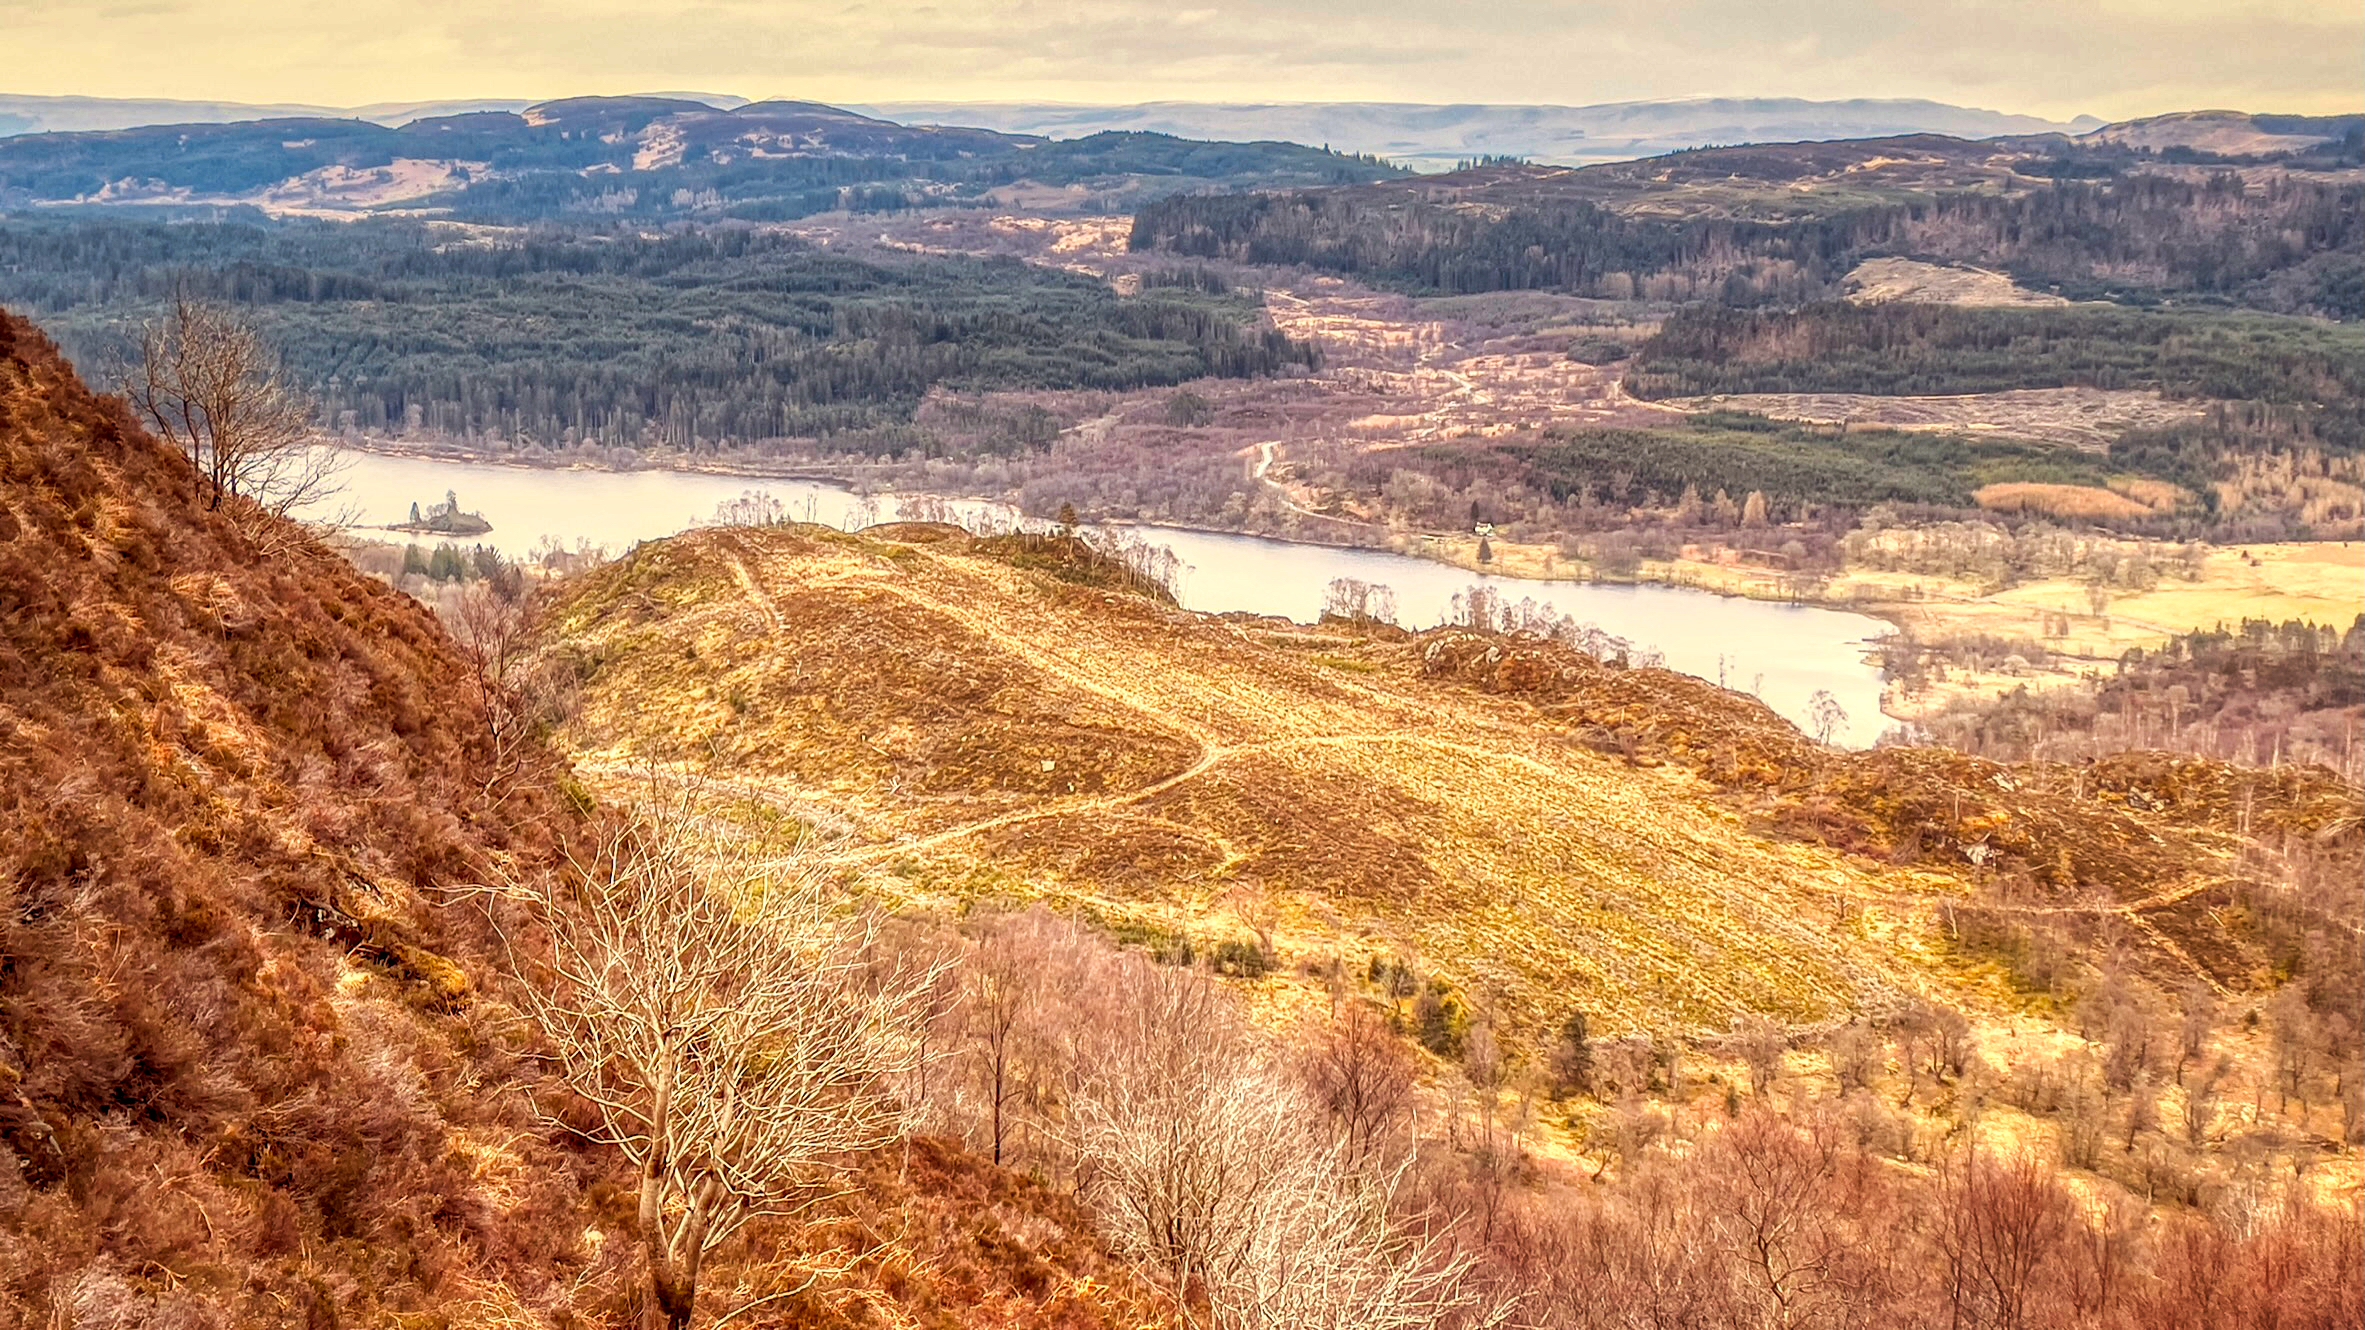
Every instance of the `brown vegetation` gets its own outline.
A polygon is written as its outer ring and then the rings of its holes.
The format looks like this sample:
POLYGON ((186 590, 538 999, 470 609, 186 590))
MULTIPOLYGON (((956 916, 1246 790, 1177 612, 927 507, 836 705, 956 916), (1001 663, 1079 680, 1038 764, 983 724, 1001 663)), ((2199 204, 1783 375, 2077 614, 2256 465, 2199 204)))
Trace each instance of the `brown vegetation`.
MULTIPOLYGON (((2154 510, 2150 505, 2106 488, 2026 482, 2004 482, 1984 486, 1973 492, 1973 499, 1981 508, 2004 513, 2033 513, 2074 521, 2093 521, 2112 518, 2129 519, 2149 516, 2154 510)), ((2179 495, 2171 488, 2167 499, 2171 508, 2179 495)))
MULTIPOLYGON (((633 1252, 638 1222, 621 1162, 585 1134, 595 1119, 548 1077, 511 1004, 519 997, 481 910, 443 903, 498 864, 547 865, 588 804, 539 743, 497 739, 478 668, 423 607, 227 493, 220 512, 188 502, 187 461, 140 432, 121 405, 88 394, 36 331, 0 315, 0 1326, 632 1325, 648 1310, 633 1252)), ((907 1156, 857 1160, 871 1185, 792 1222, 764 1221, 714 1253, 707 1281, 742 1301, 798 1287, 803 1324, 1141 1325, 1144 1297, 1069 1201, 1014 1179, 950 1144, 916 1142, 907 1156), (991 1200, 988 1219, 940 1196, 991 1200)), ((479 653, 502 654, 495 625, 479 653)))
MULTIPOLYGON (((1278 899, 1296 950, 1416 954, 1465 985, 1486 985, 1530 1033, 1554 1019, 1542 996, 1573 997, 1614 1024, 1656 1011, 1713 1031, 1752 1008, 1800 1018, 1849 1010, 1897 982, 1892 941, 1866 947, 1782 920, 1844 919, 1875 902, 1904 928, 1960 932, 1948 911, 1975 903, 2016 927, 2027 919, 2122 926, 2142 963, 2166 980, 2251 988, 2274 969, 2278 934, 2221 908, 2357 858, 2356 791, 2320 771, 2249 771, 2130 755, 2082 765, 2009 766, 1937 750, 1834 753, 1753 702, 1665 670, 1622 669, 1545 639, 1458 631, 1374 635, 1349 623, 1257 637, 1126 597, 1068 589, 940 541, 921 545, 800 530, 699 535, 644 552, 592 578, 562 605, 544 651, 581 662, 585 705, 562 734, 596 763, 683 759, 729 770, 747 798, 798 809, 827 799, 863 840, 877 887, 900 899, 1067 899, 1140 927, 1200 934, 1204 946, 1245 925, 1232 903, 1244 889, 1278 899), (1011 728, 1032 706, 1055 704, 1068 726, 1056 734, 1011 728), (1670 783, 1673 768, 1706 778, 1717 798, 1670 783), (1734 836, 1736 810, 1770 840, 1734 836), (1799 857, 1801 839, 1847 857, 1799 857)), ((2312 896, 2298 904, 2321 921, 2350 920, 2353 902, 2312 896)))
POLYGON ((1138 564, 1071 535, 978 540, 947 528, 713 530, 656 544, 564 587, 531 635, 494 577, 454 594, 455 642, 427 610, 273 520, 188 505, 181 460, 79 387, 35 333, 0 322, 0 1325, 640 1325, 656 1320, 763 1325, 1359 1327, 2352 1325, 2360 1312, 2354 1148, 2362 1140, 2357 790, 2321 772, 2130 754, 2081 763, 2005 764, 1938 751, 1830 752, 1743 697, 1525 633, 1389 630, 1352 587, 1323 627, 1181 613, 1138 564), (549 726, 593 782, 630 799, 650 759, 708 771, 670 859, 607 815, 544 744, 549 726), (853 1132, 784 1155, 734 1113, 856 1108, 853 1132), (804 1045, 832 1031, 892 1045, 851 1067, 804 1045), (849 924, 840 881, 903 915, 849 924), (686 1045, 667 1013, 630 1010, 649 998, 709 1021, 686 1045), (930 1133, 871 1150, 907 1112, 930 1133), (672 1105, 648 1082, 716 1091, 672 1105))
POLYGON ((303 540, 262 561, 230 491, 220 512, 188 502, 188 463, 141 433, 120 405, 91 397, 29 326, 0 319, 0 823, 0 954, 0 1080, 6 1083, 0 1182, 0 1307, 30 1323, 88 1303, 76 1316, 291 1323, 333 1315, 378 1320, 458 1301, 549 1301, 591 1263, 565 1222, 603 1170, 597 1161, 531 1130, 527 1101, 469 1090, 529 1075, 480 993, 483 938, 431 900, 494 853, 536 855, 548 841, 532 822, 555 802, 531 791, 496 811, 478 783, 488 755, 465 667, 427 611, 303 540))
POLYGON ((1741 1008, 1824 1014, 1893 983, 1894 963, 1878 943, 1840 948, 1802 921, 1828 909, 1827 872, 1876 897, 1920 888, 1871 882, 1830 856, 1733 839, 1727 813, 1669 793, 1524 712, 1437 688, 1392 646, 1347 629, 1271 634, 1060 581, 942 541, 921 545, 799 529, 700 533, 644 550, 578 584, 555 608, 542 652, 579 672, 583 705, 560 733, 589 771, 623 771, 644 760, 687 761, 725 779, 750 811, 826 809, 865 844, 850 851, 889 898, 926 902, 1049 897, 1087 905, 1129 925, 1192 934, 1202 948, 1252 930, 1235 903, 1248 894, 1277 901, 1285 954, 1307 948, 1423 955, 1464 982, 1499 986, 1526 1029, 1549 1017, 1547 996, 1587 993, 1611 1021, 1641 1023, 1654 1011, 1720 1029, 1741 1008))

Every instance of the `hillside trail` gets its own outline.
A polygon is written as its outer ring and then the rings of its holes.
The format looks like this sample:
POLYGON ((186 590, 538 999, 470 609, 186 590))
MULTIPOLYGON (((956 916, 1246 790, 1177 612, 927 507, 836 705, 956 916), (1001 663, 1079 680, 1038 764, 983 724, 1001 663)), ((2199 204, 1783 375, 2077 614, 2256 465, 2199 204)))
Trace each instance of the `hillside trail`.
MULTIPOLYGON (((1072 799, 1061 799, 946 828, 919 837, 848 852, 838 857, 846 863, 865 863, 953 843, 985 833, 1039 821, 1123 811, 1207 775, 1224 762, 1247 755, 1317 747, 1351 747, 1398 743, 1458 753, 1488 761, 1507 761, 1553 783, 1571 788, 1582 788, 1554 768, 1521 754, 1414 734, 1383 732, 1293 737, 1228 745, 1210 745, 1186 768, 1150 784, 1130 790, 1072 799)), ((1207 829, 1162 818, 1148 819, 1224 846, 1224 838, 1207 829)))
MULTIPOLYGON (((1138 716, 1154 731, 1191 742, 1198 750, 1183 767, 1139 787, 1078 797, 1054 798, 906 838, 844 849, 831 858, 848 866, 868 865, 1031 823, 1114 814, 1145 818, 1137 807, 1211 774, 1226 762, 1254 754, 1309 749, 1402 745, 1466 757, 1492 768, 1514 768, 1537 787, 1577 795, 1599 792, 1600 776, 1521 751, 1539 738, 1510 725, 1483 727, 1475 735, 1443 734, 1428 728, 1420 716, 1404 714, 1405 698, 1353 680, 1335 680, 1367 717, 1394 714, 1402 719, 1396 728, 1363 727, 1325 732, 1304 717, 1287 717, 1254 688, 1205 687, 1220 675, 1200 676, 1192 708, 1157 693, 1152 671, 1113 678, 1093 667, 1108 653, 1068 652, 977 606, 994 604, 982 585, 974 598, 921 589, 893 570, 878 568, 822 575, 811 585, 861 585, 948 621, 1034 668, 1047 680, 1095 696, 1138 716)), ((2223 877, 2197 876, 2135 901, 2104 904, 1987 906, 2005 913, 2032 916, 2116 916, 2143 933, 2197 977, 2216 984, 2206 971, 2144 916, 2228 882, 2223 877)), ((1940 908, 1959 899, 1945 893, 1877 891, 1850 874, 1834 882, 1835 893, 1863 903, 1914 909, 1940 908)), ((746 545, 730 542, 724 549, 738 587, 778 627, 781 612, 746 545)), ((731 788, 803 817, 816 804, 762 783, 724 778, 731 788)), ((1153 821, 1205 839, 1236 858, 1227 840, 1210 829, 1150 816, 1153 821)))
POLYGON ((749 560, 753 554, 743 537, 734 532, 726 535, 718 542, 734 581, 741 587, 746 599, 755 605, 775 632, 784 628, 786 622, 778 603, 756 574, 749 560))
MULTIPOLYGON (((1898 877, 1846 855, 1803 847, 1775 862, 1749 854, 1743 818, 1679 771, 1655 778, 1585 753, 1572 738, 1487 704, 1442 706, 1397 672, 1366 678, 1322 668, 1308 651, 1274 650, 1282 629, 1139 609, 1108 615, 973 558, 785 557, 756 540, 723 539, 713 546, 732 582, 712 609, 755 632, 741 597, 773 625, 818 587, 837 587, 940 625, 921 632, 933 651, 1007 658, 1014 687, 1098 713, 1103 703, 1119 712, 1111 730, 1181 744, 1132 786, 1081 794, 1005 788, 919 798, 891 767, 878 783, 851 792, 736 771, 708 778, 744 807, 716 806, 724 827, 755 814, 743 829, 760 856, 777 813, 826 832, 828 861, 895 893, 902 862, 957 862, 1087 837, 1157 835, 1213 851, 1187 877, 1212 888, 1272 849, 1272 836, 1305 850, 1294 792, 1384 785, 1412 798, 1436 835, 1493 834, 1465 826, 1469 813, 1510 792, 1535 803, 1534 822, 1472 881, 1480 897, 1467 913, 1423 922, 1436 946, 1469 945, 1490 956, 1545 956, 1542 940, 1498 927, 1502 912, 1533 908, 1578 920, 1618 899, 1684 937, 1719 954, 1750 955, 1817 898, 1927 919, 1980 902, 1956 881, 1898 877)), ((2215 981, 2152 917, 2220 884, 2205 873, 2164 884, 2136 901, 1989 906, 2009 915, 2116 915, 2176 970, 2215 981)), ((1681 946, 1663 956, 1631 940, 1611 968, 1683 964, 1681 946)), ((583 763, 585 777, 630 774, 628 762, 583 763)))
POLYGON ((1367 533, 1375 530, 1372 524, 1361 520, 1318 511, 1305 506, 1296 499, 1286 485, 1269 474, 1278 460, 1280 444, 1276 439, 1258 443, 1259 459, 1253 469, 1252 478, 1267 489, 1288 512, 1304 518, 1330 523, 1367 533))
MULTIPOLYGON (((816 584, 856 582, 956 624, 1061 684, 1097 696, 1143 718, 1153 729, 1190 742, 1199 749, 1191 761, 1170 774, 1133 789, 1052 801, 983 818, 921 836, 844 852, 837 857, 848 863, 863 863, 926 849, 1028 822, 1124 810, 1202 778, 1228 760, 1248 754, 1302 748, 1408 744, 1518 768, 1528 776, 1571 791, 1588 787, 1575 774, 1517 749, 1531 738, 1504 728, 1499 746, 1420 732, 1421 718, 1404 714, 1404 698, 1351 680, 1333 680, 1361 714, 1402 714, 1404 728, 1309 732, 1303 719, 1287 717, 1253 692, 1201 691, 1197 698, 1229 712, 1235 729, 1301 731, 1254 738, 1236 738, 1147 689, 1141 676, 1114 681, 1091 668, 1092 655, 1068 653, 956 598, 924 591, 883 569, 816 579, 816 584)), ((724 551, 735 580, 777 628, 781 621, 778 606, 745 544, 726 543, 724 551)))

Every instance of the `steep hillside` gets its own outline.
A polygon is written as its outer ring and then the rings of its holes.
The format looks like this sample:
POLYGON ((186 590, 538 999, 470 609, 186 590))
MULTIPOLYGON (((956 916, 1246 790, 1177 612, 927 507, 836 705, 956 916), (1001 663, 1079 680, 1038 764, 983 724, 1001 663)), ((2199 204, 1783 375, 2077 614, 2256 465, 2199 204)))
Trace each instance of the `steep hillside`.
MULTIPOLYGON (((612 1156, 542 1115, 568 1116, 509 1005, 500 956, 474 909, 444 903, 499 856, 531 865, 580 821, 550 768, 495 771, 467 664, 427 610, 308 542, 265 560, 226 517, 186 503, 185 465, 81 385, 31 326, 0 314, 0 1327, 631 1324, 644 1284, 629 1255, 634 1220, 612 1156)), ((866 1263, 809 1291, 797 1324, 1037 1325, 1052 1285, 1058 1324, 1142 1323, 1139 1300, 1070 1202, 952 1148, 923 1142, 806 1226, 767 1227, 719 1252, 712 1283, 761 1291, 801 1277, 802 1254, 872 1234, 866 1263)))
POLYGON ((524 790, 499 807, 485 793, 485 753, 471 721, 465 668, 428 612, 314 547, 262 564, 226 518, 186 504, 182 463, 134 427, 118 405, 91 397, 29 325, 0 318, 0 826, 0 1273, 0 1305, 31 1322, 69 1308, 68 1322, 151 1315, 254 1323, 347 1315, 366 1321, 468 1298, 513 1305, 584 1264, 570 1225, 546 1222, 581 1207, 580 1184, 597 1173, 531 1132, 527 1102, 472 1091, 522 1074, 515 1053, 491 1039, 475 994, 482 943, 429 906, 436 887, 471 878, 488 853, 536 853, 542 800, 524 790))
POLYGON ((751 828, 785 813, 840 822, 857 840, 847 857, 889 899, 953 905, 1051 897, 1166 951, 1270 940, 1285 964, 1413 962, 1532 1030, 1581 1007, 1605 1030, 1720 1029, 1746 1011, 1806 1024, 1891 1008, 1919 992, 1982 1005, 2006 1000, 1985 961, 1965 950, 1957 914, 1976 907, 2001 935, 2042 915, 2110 933, 2162 982, 2247 989, 2269 972, 2268 939, 2212 917, 2254 884, 2227 803, 2354 851, 2355 792, 2309 778, 2279 785, 2190 771, 2022 771, 1930 753, 1830 754, 1752 701, 1661 670, 1618 670, 1554 644, 1442 631, 1418 637, 1196 616, 1018 568, 950 528, 897 527, 857 538, 813 528, 704 532, 647 547, 584 581, 552 612, 544 659, 580 685, 581 704, 561 734, 588 775, 682 762, 726 777, 751 828), (2195 812, 2170 794, 2226 781, 2195 812))

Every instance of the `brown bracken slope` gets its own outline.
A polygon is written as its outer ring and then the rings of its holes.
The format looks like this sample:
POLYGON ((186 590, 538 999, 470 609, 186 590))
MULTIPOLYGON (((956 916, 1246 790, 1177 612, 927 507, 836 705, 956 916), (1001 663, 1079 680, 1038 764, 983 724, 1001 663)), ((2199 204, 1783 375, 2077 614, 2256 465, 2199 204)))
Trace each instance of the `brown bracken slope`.
MULTIPOLYGON (((499 854, 531 862, 575 821, 554 773, 496 782, 465 664, 430 613, 308 541, 266 559, 225 516, 191 506, 181 460, 136 429, 118 402, 91 395, 32 327, 0 313, 0 1326, 628 1325, 638 1317, 640 1280, 627 1258, 632 1219, 606 1153, 544 1126, 532 1103, 566 1111, 535 1068, 474 910, 438 904, 499 854)), ((770 1289, 805 1241, 843 1246, 846 1226, 902 1239, 806 1297, 797 1324, 1138 1325, 1141 1302, 1068 1204, 954 1149, 926 1143, 869 1173, 873 1184, 796 1236, 773 1229, 722 1253, 711 1286, 770 1289)))

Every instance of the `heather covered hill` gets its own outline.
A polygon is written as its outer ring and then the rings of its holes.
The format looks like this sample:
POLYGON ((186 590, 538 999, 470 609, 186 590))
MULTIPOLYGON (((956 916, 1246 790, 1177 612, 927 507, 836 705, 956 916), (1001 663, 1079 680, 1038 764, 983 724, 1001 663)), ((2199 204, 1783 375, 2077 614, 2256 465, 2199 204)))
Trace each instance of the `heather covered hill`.
POLYGON ((541 1141, 524 1100, 476 1091, 529 1074, 475 999, 484 944, 430 905, 436 887, 473 876, 487 854, 537 854, 548 800, 527 788, 494 802, 467 669, 428 611, 309 544, 266 562, 226 516, 191 504, 185 463, 139 431, 117 402, 92 396, 29 324, 0 320, 0 838, 0 1289, 0 1307, 31 1322, 71 1307, 77 1319, 162 1316, 190 1324, 376 1320, 462 1297, 511 1305, 581 1271, 579 1207, 598 1166, 541 1141))
POLYGON ((589 775, 656 760, 706 765, 753 801, 737 815, 827 808, 865 847, 850 854, 888 898, 962 908, 1047 898, 1168 951, 1265 947, 1284 965, 1410 957, 1531 1033, 1581 1007, 1601 1030, 1719 1030, 1749 1012, 1807 1025, 1892 1009, 1921 993, 2010 1009, 1992 982, 2032 949, 2116 954, 2171 989, 2197 980, 2230 992, 2261 992, 2294 953, 2316 947, 2326 975, 2347 984, 2338 942, 2357 905, 2337 884, 2357 864, 2356 791, 2319 772, 2243 773, 2204 762, 2012 768, 1922 749, 1840 754, 1812 742, 1753 700, 1665 670, 1629 668, 1535 636, 1212 619, 1100 586, 1071 566, 1040 568, 946 528, 894 527, 859 536, 799 527, 700 533, 649 546, 571 587, 548 621, 544 655, 581 682, 581 707, 559 733, 589 775), (2272 827, 2272 852, 2245 834, 2272 827))
MULTIPOLYGON (((608 1325, 637 1323, 646 1282, 632 1259, 633 1196, 619 1160, 578 1133, 584 1116, 547 1078, 482 912, 451 899, 501 861, 530 868, 585 821, 547 756, 493 748, 468 660, 429 611, 302 537, 267 556, 229 518, 191 503, 185 462, 136 428, 118 401, 92 395, 31 325, 0 315, 0 1326, 608 1325)), ((937 1142, 868 1165, 857 1192, 796 1229, 759 1226, 715 1255, 710 1282, 759 1294, 798 1278, 813 1244, 868 1248, 864 1262, 807 1290, 794 1323, 969 1325, 1142 1323, 1140 1292, 1070 1200, 937 1142), (890 1231, 892 1246, 851 1241, 890 1231)))

